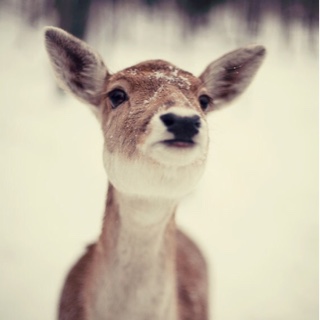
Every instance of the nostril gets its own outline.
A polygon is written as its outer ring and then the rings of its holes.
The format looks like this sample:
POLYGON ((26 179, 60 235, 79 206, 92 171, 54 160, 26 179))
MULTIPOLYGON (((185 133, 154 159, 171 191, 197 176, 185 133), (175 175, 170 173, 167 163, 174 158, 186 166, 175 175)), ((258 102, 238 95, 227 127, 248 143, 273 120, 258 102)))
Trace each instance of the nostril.
POLYGON ((172 113, 167 113, 169 114, 165 114, 161 116, 160 117, 160 118, 164 124, 168 127, 170 127, 174 125, 176 121, 177 117, 177 116, 172 113))
POLYGON ((199 129, 201 126, 201 120, 199 116, 196 116, 192 117, 192 120, 195 128, 199 129))

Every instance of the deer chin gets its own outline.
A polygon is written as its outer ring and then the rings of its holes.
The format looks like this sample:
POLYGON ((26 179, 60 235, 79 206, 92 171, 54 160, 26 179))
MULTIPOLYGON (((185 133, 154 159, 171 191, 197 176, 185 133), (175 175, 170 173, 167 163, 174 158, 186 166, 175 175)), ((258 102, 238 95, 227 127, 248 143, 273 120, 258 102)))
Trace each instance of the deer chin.
POLYGON ((172 198, 176 199, 184 196, 191 192, 195 187, 200 179, 204 171, 206 161, 206 157, 201 158, 193 156, 199 152, 194 151, 193 155, 186 155, 179 153, 176 157, 172 152, 178 152, 178 150, 171 150, 170 152, 171 147, 166 147, 160 144, 161 148, 156 148, 154 157, 147 156, 143 154, 139 154, 135 159, 126 157, 123 153, 112 153, 104 152, 104 164, 107 174, 109 180, 114 187, 122 193, 140 196, 167 198, 172 198), (158 158, 161 153, 161 159, 158 158), (188 165, 182 165, 183 162, 188 165), (180 165, 176 164, 180 161, 180 165))
POLYGON ((144 149, 144 156, 151 158, 155 162, 165 167, 169 170, 169 168, 177 169, 183 167, 192 167, 205 162, 207 154, 205 146, 199 143, 192 141, 185 141, 175 140, 166 140, 155 143, 148 147, 144 149))

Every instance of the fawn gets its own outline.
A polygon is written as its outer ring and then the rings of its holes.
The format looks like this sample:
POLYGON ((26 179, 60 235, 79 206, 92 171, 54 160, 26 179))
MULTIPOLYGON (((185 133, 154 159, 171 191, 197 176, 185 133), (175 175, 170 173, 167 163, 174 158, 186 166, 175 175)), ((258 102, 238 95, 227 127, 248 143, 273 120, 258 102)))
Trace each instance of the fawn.
POLYGON ((45 33, 46 48, 60 86, 88 104, 100 123, 104 139, 103 159, 109 182, 102 232, 96 243, 88 247, 86 253, 74 266, 67 277, 62 293, 59 310, 59 320, 208 320, 208 279, 206 263, 199 249, 185 234, 178 230, 175 224, 175 211, 180 199, 192 191, 203 173, 206 161, 209 140, 206 115, 233 100, 247 88, 260 66, 265 55, 265 48, 261 46, 248 46, 229 53, 210 64, 198 78, 168 62, 160 60, 148 60, 111 75, 99 55, 84 42, 56 27, 47 27, 45 33))

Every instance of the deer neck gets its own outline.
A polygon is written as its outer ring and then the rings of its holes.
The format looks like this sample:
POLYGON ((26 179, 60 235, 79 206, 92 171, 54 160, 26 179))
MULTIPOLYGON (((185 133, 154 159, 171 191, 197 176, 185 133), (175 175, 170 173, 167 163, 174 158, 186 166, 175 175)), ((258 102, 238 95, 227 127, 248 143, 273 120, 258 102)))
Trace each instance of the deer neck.
POLYGON ((99 243, 104 253, 105 277, 106 291, 100 296, 100 300, 107 309, 102 312, 112 314, 115 319, 165 319, 172 320, 176 319, 176 290, 175 267, 175 229, 174 214, 176 205, 175 201, 160 199, 149 199, 121 194, 111 184, 109 187, 103 229, 99 243))

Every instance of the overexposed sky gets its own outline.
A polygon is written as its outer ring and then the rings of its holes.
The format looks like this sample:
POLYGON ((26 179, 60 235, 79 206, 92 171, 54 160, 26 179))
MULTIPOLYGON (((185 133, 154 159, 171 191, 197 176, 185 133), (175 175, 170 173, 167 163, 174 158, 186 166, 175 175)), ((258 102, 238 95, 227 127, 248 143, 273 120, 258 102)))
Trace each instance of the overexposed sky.
MULTIPOLYGON (((166 59, 197 75, 214 59, 239 46, 254 42, 266 45, 268 52, 267 59, 250 88, 232 105, 210 116, 211 149, 206 173, 195 192, 182 202, 178 214, 178 224, 194 238, 204 251, 210 264, 212 314, 215 320, 318 320, 318 71, 317 44, 298 23, 290 28, 291 41, 284 36, 277 20, 269 16, 262 28, 262 33, 255 38, 245 38, 243 28, 236 19, 222 11, 213 18, 212 24, 199 30, 194 36, 186 36, 172 16, 165 22, 146 15, 125 16, 116 34, 92 26, 87 40, 99 49, 108 67, 113 71, 150 58, 166 59)), ((83 251, 84 246, 96 239, 100 229, 107 181, 102 165, 102 138, 96 121, 87 108, 72 98, 58 95, 43 45, 42 28, 46 21, 32 29, 22 24, 18 18, 2 12, 0 16, 1 37, 0 82, 0 222, 0 319, 55 320, 56 305, 65 274, 83 251)))

